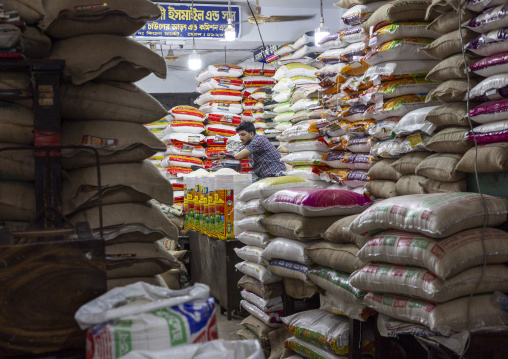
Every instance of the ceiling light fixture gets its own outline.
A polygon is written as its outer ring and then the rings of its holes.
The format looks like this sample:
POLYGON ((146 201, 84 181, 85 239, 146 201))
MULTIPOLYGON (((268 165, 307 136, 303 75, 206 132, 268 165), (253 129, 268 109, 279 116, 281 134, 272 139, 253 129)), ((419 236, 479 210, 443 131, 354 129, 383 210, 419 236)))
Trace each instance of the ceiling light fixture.
POLYGON ((188 65, 189 69, 194 70, 199 70, 202 66, 201 56, 197 53, 195 43, 195 28, 194 7, 194 0, 192 0, 191 10, 193 23, 192 35, 193 45, 193 51, 189 56, 188 61, 188 65))
POLYGON ((228 24, 225 30, 224 31, 224 37, 226 41, 234 41, 236 38, 236 33, 234 25, 232 24, 231 13, 231 0, 229 0, 228 3, 228 24))
POLYGON ((330 29, 324 25, 323 6, 323 1, 321 0, 320 3, 320 11, 321 15, 320 26, 316 29, 315 30, 315 45, 319 47, 319 42, 325 37, 330 34, 330 29))

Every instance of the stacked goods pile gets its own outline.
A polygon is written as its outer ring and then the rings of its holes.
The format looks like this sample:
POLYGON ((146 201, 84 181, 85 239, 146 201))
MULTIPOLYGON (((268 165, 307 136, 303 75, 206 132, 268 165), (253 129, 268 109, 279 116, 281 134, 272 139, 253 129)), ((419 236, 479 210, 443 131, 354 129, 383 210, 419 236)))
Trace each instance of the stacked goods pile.
MULTIPOLYGON (((351 275, 350 282, 354 287, 367 292, 363 300, 364 304, 391 318, 380 316, 379 323, 380 329, 393 335, 406 333, 427 336, 448 336, 471 329, 471 331, 505 329, 508 325, 508 315, 492 298, 495 291, 506 292, 508 284, 508 268, 502 264, 508 260, 507 232, 494 228, 507 220, 508 201, 503 198, 458 192, 458 193, 410 195, 387 199, 374 205, 354 219, 349 227, 351 234, 371 236, 357 255, 358 259, 369 264, 351 275), (401 326, 393 325, 395 320, 404 322, 401 326), (481 228, 485 221, 487 228, 481 228)), ((458 347, 465 345, 464 337, 457 337, 461 343, 458 347)))
POLYGON ((263 208, 274 214, 262 221, 267 231, 276 238, 271 241, 261 254, 261 258, 269 262, 268 269, 273 273, 283 278, 287 295, 296 299, 310 298, 320 291, 320 310, 305 311, 283 319, 294 338, 287 339, 285 346, 299 353, 305 348, 334 358, 348 353, 348 342, 343 330, 347 330, 349 320, 346 316, 357 319, 366 320, 368 310, 360 303, 363 293, 349 285, 347 280, 350 273, 362 267, 356 256, 359 248, 352 244, 334 243, 323 240, 322 236, 323 228, 327 228, 346 216, 361 213, 373 203, 363 195, 350 191, 334 189, 301 188, 278 191, 262 202, 263 208), (328 333, 324 326, 315 327, 316 331, 310 327, 310 323, 316 324, 316 320, 326 321, 326 325, 333 324, 328 333), (328 337, 327 333, 341 339, 338 343, 332 344, 321 339, 328 337), (311 339, 305 334, 310 330, 319 333, 318 337, 311 339), (335 332, 337 326, 342 327, 339 333, 335 332))
MULTIPOLYGON (((262 343, 265 350, 270 350, 269 334, 281 326, 282 308, 282 278, 269 270, 269 260, 261 256, 266 247, 270 245, 272 237, 269 233, 262 222, 271 214, 262 205, 263 201, 279 191, 290 188, 311 188, 313 184, 301 178, 286 176, 263 179, 247 187, 240 194, 234 210, 244 218, 235 224, 235 229, 242 233, 236 234, 236 238, 246 246, 235 250, 237 254, 243 261, 237 264, 236 268, 244 274, 238 285, 243 289, 241 293, 243 299, 241 305, 250 315, 242 324, 257 336, 262 343)), ((243 330, 241 335, 250 334, 243 330)))
POLYGON ((243 82, 240 78, 243 73, 243 68, 236 66, 223 64, 217 65, 210 65, 195 77, 200 83, 197 88, 201 95, 195 100, 195 104, 199 106, 199 110, 204 113, 206 122, 204 143, 207 147, 206 158, 204 165, 206 169, 211 169, 214 161, 218 158, 218 153, 222 151, 226 152, 227 139, 236 134, 236 126, 242 122, 242 116, 243 82))
POLYGON ((377 122, 367 131, 372 137, 371 156, 381 161, 369 171, 372 180, 367 186, 367 190, 377 198, 388 198, 398 195, 427 193, 419 183, 428 179, 422 175, 416 175, 413 168, 400 172, 401 166, 394 167, 398 172, 394 172, 389 166, 407 162, 419 164, 422 159, 430 155, 427 145, 436 128, 425 120, 426 114, 440 104, 442 99, 432 95, 439 85, 438 81, 433 81, 425 77, 439 62, 422 50, 433 46, 440 35, 437 31, 427 28, 430 22, 425 22, 425 12, 431 3, 430 1, 397 1, 384 5, 374 12, 370 18, 362 24, 364 31, 370 34, 366 41, 369 45, 369 52, 360 60, 370 66, 362 77, 362 84, 367 87, 360 95, 360 101, 369 106, 365 114, 377 122))
MULTIPOLYGON (((508 7, 505 2, 495 1, 491 3, 481 1, 468 3, 466 9, 479 13, 463 26, 467 29, 474 31, 478 37, 465 46, 469 53, 486 57, 468 66, 472 75, 477 75, 477 85, 473 87, 470 93, 470 100, 478 102, 470 104, 469 117, 474 124, 474 128, 467 134, 467 138, 472 144, 475 140, 478 144, 477 153, 475 148, 468 149, 457 166, 457 170, 469 173, 475 173, 475 160, 477 156, 477 165, 476 169, 480 174, 480 185, 492 194, 498 193, 506 198, 505 186, 500 185, 486 186, 487 183, 496 183, 492 180, 500 176, 499 172, 507 171, 506 157, 508 145, 508 51, 508 7)), ((468 189, 477 190, 474 175, 470 175, 468 181, 468 189)), ((500 178, 506 178, 506 173, 503 173, 500 178)))
MULTIPOLYGON (((0 219, 3 227, 21 230, 30 222, 35 219, 36 214, 35 203, 35 189, 34 182, 35 178, 33 154, 26 151, 5 151, 0 153, 0 162, 2 166, 0 177, 0 219)), ((0 43, 0 59, 40 59, 48 57, 51 47, 51 40, 38 27, 44 16, 44 9, 40 0, 25 4, 17 1, 0 1, 0 28, 2 36, 0 43)), ((0 148, 34 145, 33 122, 33 104, 31 78, 28 73, 9 70, 0 71, 0 90, 2 97, 0 104, 0 148)))
MULTIPOLYGON (((242 101, 243 110, 242 117, 243 121, 254 122, 258 134, 265 135, 265 131, 269 129, 268 124, 262 121, 257 121, 263 119, 262 113, 255 115, 258 110, 263 108, 262 104, 258 104, 260 99, 259 96, 253 96, 257 91, 264 87, 273 87, 276 82, 272 77, 275 73, 275 68, 271 65, 254 62, 247 62, 239 64, 243 69, 245 76, 241 79, 244 81, 243 102, 242 101)), ((271 136, 269 131, 269 139, 276 136, 271 136)))
MULTIPOLYGON (((65 1, 44 2, 46 16, 40 26, 54 40, 49 58, 66 60, 63 75, 65 82, 61 89, 62 145, 81 145, 94 147, 100 155, 103 194, 102 199, 104 218, 103 228, 106 245, 108 288, 141 281, 165 286, 159 274, 181 266, 158 240, 165 238, 176 239, 179 231, 152 199, 168 205, 174 204, 172 187, 155 166, 145 159, 165 150, 165 145, 144 126, 165 117, 166 111, 158 102, 132 84, 152 73, 162 78, 167 74, 164 60, 152 51, 127 38, 149 21, 161 16, 158 7, 149 1, 137 0, 126 5, 123 1, 113 1, 98 7, 91 2, 86 6, 77 8, 65 1)), ((62 185, 63 212, 73 223, 88 221, 95 234, 99 233, 99 211, 95 156, 93 152, 80 149, 62 151, 62 165, 68 174, 62 185)))

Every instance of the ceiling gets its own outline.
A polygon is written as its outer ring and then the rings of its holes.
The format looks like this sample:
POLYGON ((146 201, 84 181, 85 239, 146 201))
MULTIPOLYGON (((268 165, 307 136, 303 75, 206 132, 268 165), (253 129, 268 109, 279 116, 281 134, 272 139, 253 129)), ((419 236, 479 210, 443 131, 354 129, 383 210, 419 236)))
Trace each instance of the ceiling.
MULTIPOLYGON (((320 16, 320 0, 260 0, 261 13, 266 16, 303 15, 316 14, 310 20, 275 23, 268 23, 260 25, 259 29, 266 45, 271 44, 283 44, 294 41, 305 32, 312 30, 319 26, 320 16)), ((221 40, 196 39, 196 50, 202 54, 203 66, 216 63, 226 63, 236 64, 248 59, 252 59, 253 51, 262 46, 260 35, 256 26, 246 22, 241 22, 240 37, 231 43, 221 40)), ((194 92, 197 84, 193 77, 199 72, 187 69, 187 61, 185 57, 175 62, 168 62, 168 78, 164 80, 159 79, 152 75, 139 82, 138 86, 150 93, 194 92)), ((171 45, 176 56, 186 55, 192 52, 192 39, 173 41, 169 39, 157 42, 157 52, 165 56, 171 45)), ((340 17, 344 10, 333 5, 337 0, 323 0, 323 5, 326 25, 333 31, 343 27, 340 17)), ((232 5, 241 6, 242 21, 246 20, 251 14, 246 1, 232 1, 232 5)), ((222 4, 227 5, 227 1, 222 0, 209 0, 207 1, 195 1, 194 4, 222 4)), ((255 0, 250 0, 251 8, 255 9, 255 0)), ((148 46, 147 40, 136 39, 148 46)), ((190 1, 170 1, 173 2, 190 3, 190 1)))

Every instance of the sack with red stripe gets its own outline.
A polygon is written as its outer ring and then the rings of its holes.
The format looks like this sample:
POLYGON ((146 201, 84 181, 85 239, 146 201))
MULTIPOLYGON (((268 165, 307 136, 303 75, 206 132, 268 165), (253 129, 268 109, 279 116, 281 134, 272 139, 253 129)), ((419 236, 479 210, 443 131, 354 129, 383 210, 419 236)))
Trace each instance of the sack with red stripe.
POLYGON ((214 77, 241 77, 243 73, 243 69, 239 66, 224 64, 213 64, 205 68, 201 73, 196 76, 196 80, 199 82, 203 82, 208 79, 214 77))
POLYGON ((245 88, 256 87, 261 87, 270 85, 274 85, 277 81, 270 77, 260 76, 248 76, 250 77, 246 77, 242 78, 243 82, 245 88))
POLYGON ((215 112, 217 113, 213 113, 207 114, 207 122, 210 124, 222 124, 238 126, 242 121, 242 117, 240 115, 236 115, 227 113, 215 112))
POLYGON ((221 112, 225 112, 235 114, 241 114, 243 110, 242 106, 240 102, 226 101, 211 101, 200 106, 200 110, 206 113, 221 112))
POLYGON ((201 111, 193 107, 189 106, 178 106, 174 107, 169 111, 176 120, 187 120, 194 121, 203 122, 205 118, 205 114, 201 111))
POLYGON ((249 98, 261 87, 250 87, 246 88, 242 91, 244 100, 245 99, 249 98))
POLYGON ((256 118, 254 116, 254 112, 252 111, 245 111, 242 113, 242 117, 243 121, 251 122, 255 122, 256 120, 256 118))
POLYGON ((251 62, 247 63, 241 64, 243 68, 243 72, 244 76, 266 76, 271 77, 275 75, 276 71, 275 67, 273 65, 265 64, 258 62, 251 62))
POLYGON ((216 160, 212 159, 206 159, 208 160, 204 160, 204 168, 207 169, 211 169, 213 166, 214 162, 216 162, 216 160))
POLYGON ((173 190, 176 191, 183 191, 184 189, 184 184, 182 183, 172 183, 173 190))
POLYGON ((182 145, 184 144, 196 146, 202 145, 204 144, 205 136, 201 134, 183 133, 173 132, 166 134, 162 140, 166 145, 182 145))
POLYGON ((251 168, 250 162, 248 158, 245 158, 240 161, 242 168, 251 168))
POLYGON ((186 175, 191 173, 194 171, 190 168, 182 167, 169 167, 166 171, 167 174, 175 176, 182 175, 186 175))
POLYGON ((217 159, 220 152, 226 152, 227 154, 227 150, 226 146, 215 146, 213 147, 208 147, 206 150, 206 155, 207 159, 217 159))
POLYGON ((167 149, 166 154, 169 155, 179 155, 195 157, 201 158, 206 156, 205 148, 202 146, 180 145, 170 145, 167 149))
POLYGON ((186 133, 199 134, 205 131, 205 127, 203 123, 194 121, 177 120, 170 123, 164 132, 168 133, 172 132, 181 133, 186 133))
POLYGON ((249 99, 245 99, 242 103, 242 107, 243 105, 244 110, 253 110, 253 107, 259 102, 256 100, 251 98, 247 98, 249 99))
POLYGON ((243 80, 238 78, 224 77, 213 77, 199 84, 197 91, 202 94, 215 89, 222 89, 239 90, 243 90, 243 80))
POLYGON ((174 205, 175 204, 180 204, 184 202, 184 196, 185 194, 183 190, 181 191, 174 191, 173 198, 174 205))
POLYGON ((268 98, 272 98, 273 90, 273 86, 265 86, 258 89, 252 94, 252 98, 254 99, 261 100, 268 98))
POLYGON ((228 137, 219 135, 214 135, 216 136, 207 136, 205 140, 206 145, 209 146, 215 147, 218 146, 225 146, 227 145, 228 137))
POLYGON ((222 125, 215 125, 211 124, 206 126, 207 134, 210 135, 219 135, 228 137, 233 136, 236 134, 236 130, 234 126, 222 125))
POLYGON ((202 105, 208 102, 213 101, 223 101, 242 102, 242 95, 241 91, 224 89, 214 89, 216 90, 211 90, 199 96, 194 102, 194 103, 198 105, 202 105))
POLYGON ((192 166, 196 166, 203 167, 203 161, 200 159, 195 157, 178 155, 169 155, 164 158, 161 162, 161 166, 166 168, 173 167, 178 167, 191 168, 192 166))

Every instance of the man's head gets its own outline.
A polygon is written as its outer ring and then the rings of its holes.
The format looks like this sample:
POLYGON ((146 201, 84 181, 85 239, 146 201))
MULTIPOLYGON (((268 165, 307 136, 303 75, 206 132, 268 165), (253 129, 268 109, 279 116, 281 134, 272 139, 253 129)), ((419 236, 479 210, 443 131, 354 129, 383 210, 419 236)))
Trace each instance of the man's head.
POLYGON ((254 124, 250 122, 245 122, 245 121, 236 127, 236 131, 239 135, 241 141, 243 145, 248 145, 252 140, 256 133, 256 130, 254 124))

